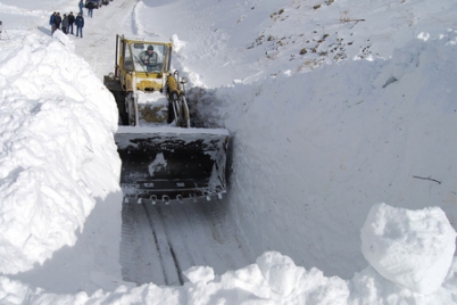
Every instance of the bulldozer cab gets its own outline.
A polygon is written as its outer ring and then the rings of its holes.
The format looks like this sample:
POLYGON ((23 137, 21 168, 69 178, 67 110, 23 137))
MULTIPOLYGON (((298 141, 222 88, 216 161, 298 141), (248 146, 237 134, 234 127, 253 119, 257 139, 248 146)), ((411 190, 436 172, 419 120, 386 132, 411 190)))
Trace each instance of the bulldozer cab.
POLYGON ((146 44, 142 43, 132 43, 134 44, 129 44, 131 53, 130 52, 131 56, 126 57, 125 65, 133 63, 133 67, 136 73, 142 72, 149 73, 163 73, 163 66, 164 60, 168 52, 167 48, 163 45, 155 43, 146 44))
POLYGON ((170 70, 172 44, 163 42, 149 42, 125 39, 123 36, 117 35, 117 53, 118 62, 116 62, 116 77, 119 77, 122 85, 127 92, 131 92, 135 90, 148 91, 162 91, 166 83, 166 77, 170 70))

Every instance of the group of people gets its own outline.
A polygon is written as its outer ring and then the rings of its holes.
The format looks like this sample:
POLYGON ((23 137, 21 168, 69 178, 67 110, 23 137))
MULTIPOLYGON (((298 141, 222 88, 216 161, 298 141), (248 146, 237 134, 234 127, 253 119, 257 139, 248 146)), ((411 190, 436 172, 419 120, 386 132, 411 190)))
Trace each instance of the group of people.
MULTIPOLYGON (((84 21, 83 12, 84 4, 83 0, 80 0, 79 7, 80 11, 76 17, 74 16, 73 11, 68 14, 64 14, 62 18, 59 12, 55 12, 51 15, 50 19, 51 31, 51 35, 58 29, 62 31, 63 33, 68 34, 74 34, 74 26, 76 26, 76 37, 83 37, 83 32, 82 30, 84 26, 84 21)), ((89 16, 93 17, 92 16, 93 2, 88 3, 89 16)))
POLYGON ((71 11, 69 15, 65 14, 61 17, 59 12, 55 12, 50 16, 51 34, 52 34, 58 29, 62 31, 63 33, 68 34, 74 34, 74 26, 76 26, 76 37, 81 36, 79 37, 83 38, 82 29, 84 26, 84 19, 80 13, 75 17, 71 11))
POLYGON ((55 12, 50 16, 51 34, 53 34, 59 28, 63 33, 68 34, 74 34, 74 25, 77 29, 77 36, 80 31, 82 38, 82 28, 84 25, 84 20, 80 14, 75 18, 72 11, 68 16, 65 14, 61 17, 59 12, 55 12))

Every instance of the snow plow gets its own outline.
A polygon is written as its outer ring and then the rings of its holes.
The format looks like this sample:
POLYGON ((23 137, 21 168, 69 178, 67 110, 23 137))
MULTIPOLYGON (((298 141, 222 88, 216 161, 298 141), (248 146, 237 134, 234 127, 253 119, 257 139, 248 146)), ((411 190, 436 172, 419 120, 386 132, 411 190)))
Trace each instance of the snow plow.
POLYGON ((160 202, 168 203, 193 198, 205 197, 209 200, 214 197, 221 198, 226 191, 226 154, 229 137, 228 130, 220 128, 198 128, 193 125, 184 89, 185 79, 179 76, 177 71, 171 72, 172 42, 151 42, 125 39, 123 35, 116 35, 115 72, 104 76, 104 85, 114 94, 119 112, 119 128, 115 135, 115 139, 122 164, 120 183, 124 194, 124 200, 137 203, 145 203, 149 201, 153 204, 160 202))

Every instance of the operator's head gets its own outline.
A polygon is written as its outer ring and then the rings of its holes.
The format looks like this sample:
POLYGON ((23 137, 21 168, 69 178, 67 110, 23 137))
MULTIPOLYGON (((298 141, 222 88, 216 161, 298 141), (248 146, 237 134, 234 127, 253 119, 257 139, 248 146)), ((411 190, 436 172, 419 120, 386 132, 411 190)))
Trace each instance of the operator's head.
POLYGON ((149 45, 147 48, 148 53, 152 53, 154 49, 152 45, 149 45))

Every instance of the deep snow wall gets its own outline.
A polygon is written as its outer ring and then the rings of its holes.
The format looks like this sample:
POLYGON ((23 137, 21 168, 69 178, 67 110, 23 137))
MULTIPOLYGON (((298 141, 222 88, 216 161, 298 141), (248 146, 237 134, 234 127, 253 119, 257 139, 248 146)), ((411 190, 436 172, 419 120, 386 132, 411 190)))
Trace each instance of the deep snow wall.
POLYGON ((0 61, 0 145, 0 243, 1 273, 14 274, 32 269, 36 263, 42 264, 53 256, 54 252, 66 246, 74 246, 87 218, 93 210, 97 200, 102 201, 111 193, 120 193, 118 179, 120 171, 120 160, 117 154, 113 134, 117 128, 117 110, 112 96, 84 61, 73 53, 74 46, 63 33, 57 32, 54 38, 33 34, 1 42, 0 61))
MULTIPOLYGON (((337 275, 348 278, 368 264, 360 253, 359 231, 372 205, 380 202, 411 209, 438 205, 445 211, 452 225, 456 228, 456 194, 457 176, 454 157, 457 153, 457 106, 455 102, 457 74, 456 46, 442 41, 425 42, 418 40, 395 52, 391 60, 361 61, 349 61, 338 65, 326 66, 307 74, 283 75, 250 85, 237 85, 219 89, 216 93, 219 108, 214 121, 225 121, 233 136, 233 162, 229 190, 230 208, 244 229, 246 241, 258 255, 271 248, 292 257, 295 262, 308 268, 315 266, 329 275, 337 275)), ((205 112, 209 105, 200 105, 200 111, 205 112)))

